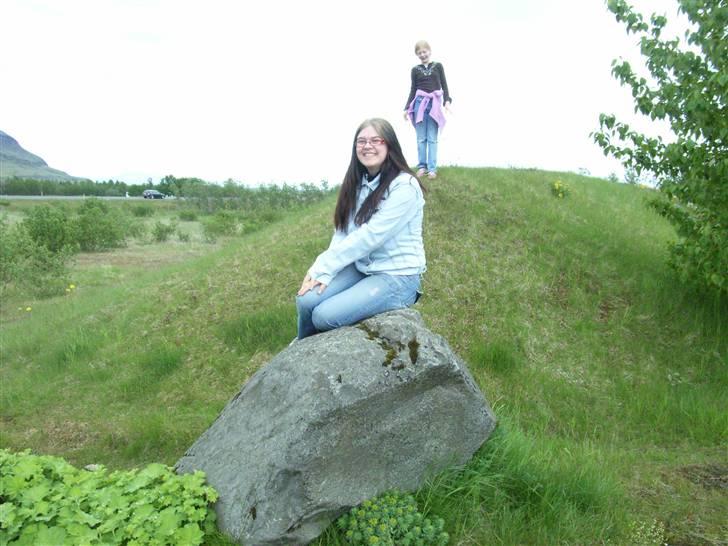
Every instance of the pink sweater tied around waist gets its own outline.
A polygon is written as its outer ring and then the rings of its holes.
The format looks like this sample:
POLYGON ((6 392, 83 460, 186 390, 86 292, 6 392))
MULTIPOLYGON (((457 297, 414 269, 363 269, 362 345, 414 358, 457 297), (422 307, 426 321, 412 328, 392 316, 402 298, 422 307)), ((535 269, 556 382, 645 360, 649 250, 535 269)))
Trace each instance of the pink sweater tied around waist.
POLYGON ((421 90, 417 90, 414 99, 410 104, 407 112, 413 124, 419 123, 423 121, 427 107, 431 102, 432 106, 429 114, 437 123, 441 130, 446 122, 442 106, 443 90, 437 90, 430 93, 421 90), (417 97, 421 96, 423 97, 416 112, 414 112, 414 107, 417 97))

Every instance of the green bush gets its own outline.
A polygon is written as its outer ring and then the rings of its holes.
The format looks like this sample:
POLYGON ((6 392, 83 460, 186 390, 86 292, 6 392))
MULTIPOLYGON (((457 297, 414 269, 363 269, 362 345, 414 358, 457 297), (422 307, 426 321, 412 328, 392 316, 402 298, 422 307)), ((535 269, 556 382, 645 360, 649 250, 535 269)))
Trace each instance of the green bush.
POLYGON ((173 545, 197 545, 202 544, 205 534, 215 532, 215 515, 209 506, 218 498, 214 489, 204 484, 204 473, 176 475, 170 468, 160 464, 152 464, 141 470, 108 472, 103 467, 90 471, 77 469, 61 458, 0 450, 0 544, 34 545, 41 544, 65 545, 142 544, 173 545))
POLYGON ((158 221, 156 221, 152 229, 152 236, 155 242, 163 242, 167 241, 172 234, 174 234, 177 229, 177 224, 173 222, 168 224, 158 221))
POLYGON ((71 246, 65 246, 56 252, 51 251, 48 247, 35 241, 30 235, 26 226, 21 223, 14 226, 8 226, 4 220, 0 218, 0 286, 5 290, 12 286, 27 290, 32 294, 39 297, 46 297, 56 295, 63 292, 68 283, 68 270, 67 265, 72 255, 71 246))
POLYGON ((336 526, 343 535, 345 542, 356 545, 403 546, 424 546, 428 545, 445 546, 449 540, 449 534, 443 531, 444 521, 440 518, 427 519, 419 512, 414 497, 396 491, 392 491, 366 501, 336 521, 336 526))
POLYGON ((251 211, 245 214, 242 223, 241 230, 242 234, 248 234, 258 230, 281 219, 283 213, 272 209, 263 209, 259 210, 251 211))
POLYGON ((297 188, 284 184, 283 186, 269 185, 256 188, 251 188, 228 181, 223 186, 205 183, 204 181, 188 179, 176 179, 176 186, 181 189, 175 193, 183 196, 200 211, 210 213, 220 210, 238 210, 248 212, 253 212, 266 209, 277 211, 291 209, 315 203, 334 193, 336 189, 330 189, 327 183, 323 182, 320 188, 311 184, 303 184, 297 188))
POLYGON ((215 214, 208 218, 203 223, 203 233, 207 239, 214 239, 219 236, 230 236, 238 234, 239 222, 237 217, 234 212, 223 210, 218 210, 215 214))
POLYGON ((271 209, 267 209, 260 212, 257 216, 257 220, 263 223, 269 224, 277 221, 283 216, 279 211, 271 209))
POLYGON ((12 264, 15 258, 17 251, 17 244, 11 229, 8 225, 5 218, 0 217, 0 282, 3 284, 12 277, 12 264))
POLYGON ((125 240, 128 223, 118 210, 110 208, 100 200, 93 198, 84 201, 79 210, 79 214, 74 223, 74 230, 75 240, 83 251, 97 251, 122 246, 125 240))
POLYGON ((655 13, 647 20, 624 0, 609 0, 606 5, 620 23, 624 23, 628 34, 639 37, 640 49, 651 78, 641 77, 626 60, 614 60, 611 74, 623 85, 631 89, 636 112, 669 125, 673 138, 641 133, 612 115, 600 115, 600 131, 593 133, 593 138, 605 153, 621 161, 627 171, 634 170, 637 175, 650 174, 658 181, 662 198, 651 203, 655 210, 671 222, 677 230, 678 242, 671 246, 671 263, 682 280, 728 297, 728 192, 725 187, 728 174, 728 118, 726 114, 728 91, 728 51, 725 44, 726 6, 724 1, 678 1, 678 10, 691 22, 684 41, 665 35, 668 19, 655 13))
POLYGON ((125 228, 126 232, 126 236, 138 239, 144 239, 148 231, 148 228, 144 221, 132 221, 127 224, 125 228))
POLYGON ((150 217, 154 215, 155 211, 153 207, 148 205, 135 205, 131 207, 132 216, 139 217, 150 217))
POLYGON ((179 216, 180 220, 185 221, 196 221, 197 219, 197 215, 196 211, 187 209, 188 210, 182 210, 179 212, 179 216))
POLYGON ((58 252, 65 248, 74 244, 71 224, 67 215, 63 209, 46 205, 31 208, 27 216, 22 223, 28 234, 36 243, 45 247, 52 253, 58 252))

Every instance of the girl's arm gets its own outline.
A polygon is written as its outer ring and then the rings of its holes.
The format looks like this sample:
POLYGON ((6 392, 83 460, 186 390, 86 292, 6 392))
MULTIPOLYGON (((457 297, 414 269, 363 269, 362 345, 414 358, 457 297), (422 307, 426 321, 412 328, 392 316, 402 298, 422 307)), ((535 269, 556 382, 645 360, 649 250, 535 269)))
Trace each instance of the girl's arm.
POLYGON ((444 103, 447 104, 452 102, 452 98, 450 97, 447 83, 444 70, 442 63, 438 63, 437 67, 440 77, 440 81, 444 96, 444 103))
POLYGON ((416 67, 413 67, 411 71, 411 87, 409 95, 406 103, 404 109, 408 110, 410 104, 414 98, 415 94, 417 90, 415 80, 416 82, 416 67))
POLYGON ((346 237, 346 233, 337 229, 334 229, 334 232, 328 248, 331 248, 346 237))

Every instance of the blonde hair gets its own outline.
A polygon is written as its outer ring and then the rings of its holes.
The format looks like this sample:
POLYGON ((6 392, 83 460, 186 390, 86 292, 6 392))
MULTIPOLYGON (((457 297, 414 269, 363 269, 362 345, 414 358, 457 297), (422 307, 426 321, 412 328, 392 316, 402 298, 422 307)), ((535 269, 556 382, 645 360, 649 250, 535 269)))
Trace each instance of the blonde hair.
POLYGON ((431 51, 431 48, 427 41, 421 40, 415 43, 415 54, 421 49, 426 49, 431 51))

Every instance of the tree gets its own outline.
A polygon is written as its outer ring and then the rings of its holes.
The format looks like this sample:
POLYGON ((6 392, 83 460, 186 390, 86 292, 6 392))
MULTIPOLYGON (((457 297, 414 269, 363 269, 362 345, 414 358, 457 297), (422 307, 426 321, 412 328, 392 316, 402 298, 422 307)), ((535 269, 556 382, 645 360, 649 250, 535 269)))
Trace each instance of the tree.
POLYGON ((640 36, 640 48, 652 81, 637 76, 628 62, 614 60, 611 73, 621 84, 631 88, 636 111, 654 120, 667 120, 674 136, 669 142, 637 132, 611 115, 600 115, 600 130, 591 135, 605 153, 619 159, 627 169, 634 169, 638 176, 643 172, 652 173, 659 184, 662 196, 652 202, 652 206, 677 227, 678 240, 671 247, 671 262, 683 280, 691 280, 725 296, 728 292, 728 0, 678 0, 679 10, 690 20, 690 29, 685 33, 686 45, 681 44, 679 38, 663 39, 662 34, 668 19, 653 14, 648 23, 623 0, 607 0, 608 9, 615 15, 618 22, 625 23, 627 32, 640 36))

